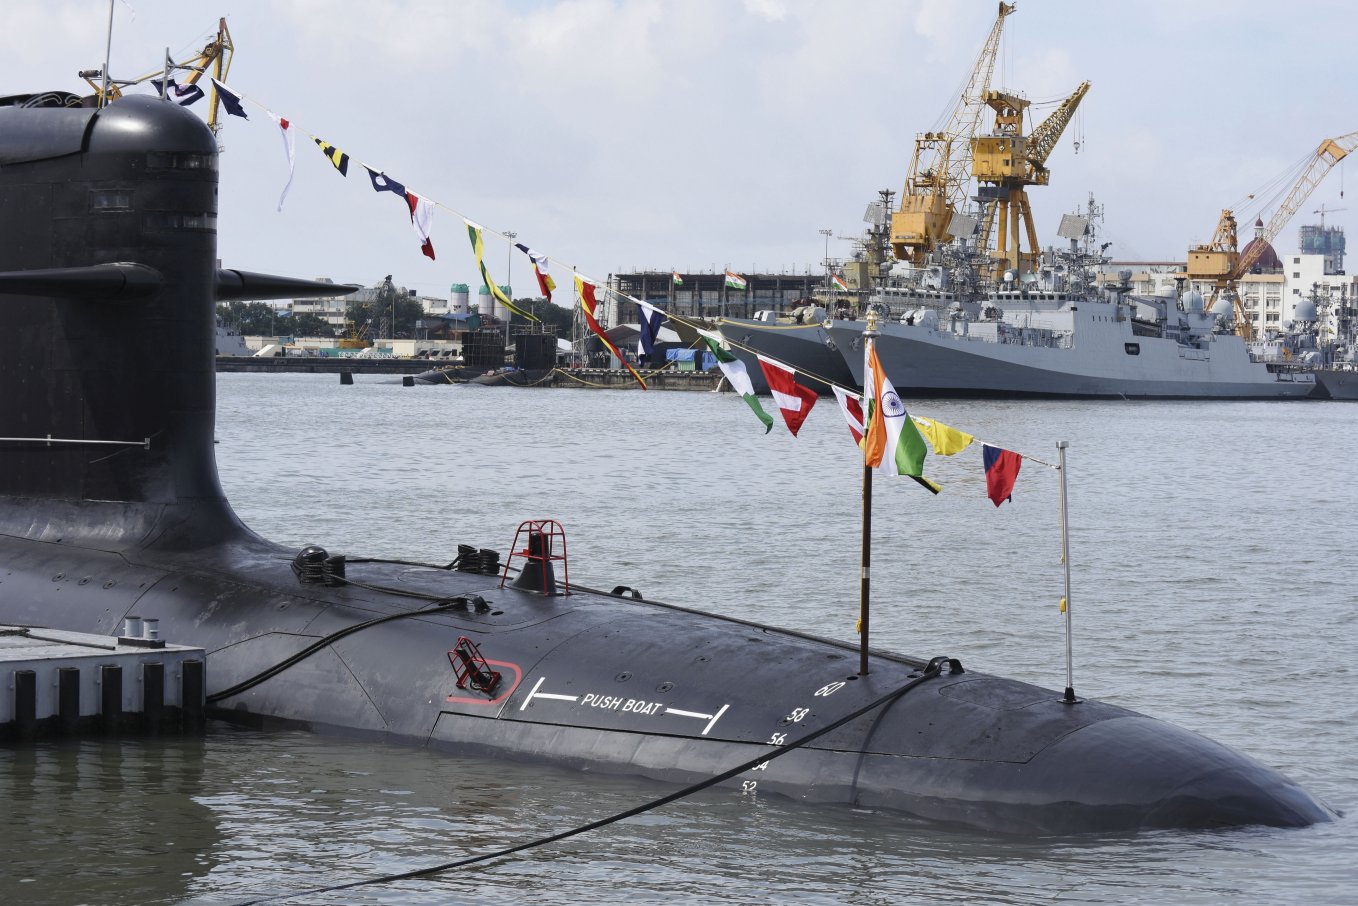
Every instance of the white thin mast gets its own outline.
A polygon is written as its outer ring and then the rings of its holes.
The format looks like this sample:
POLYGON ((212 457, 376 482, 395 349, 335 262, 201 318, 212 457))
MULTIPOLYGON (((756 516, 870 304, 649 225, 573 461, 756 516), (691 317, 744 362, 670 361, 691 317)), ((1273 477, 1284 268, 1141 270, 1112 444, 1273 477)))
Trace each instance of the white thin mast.
POLYGON ((109 0, 109 9, 106 44, 106 56, 103 71, 103 88, 100 95, 99 109, 106 105, 110 89, 110 78, 109 74, 111 53, 111 43, 114 13, 114 0, 109 0))
POLYGON ((1061 609, 1064 616, 1065 635, 1066 685, 1062 702, 1069 704, 1074 704, 1080 701, 1075 695, 1073 687, 1073 655, 1070 592, 1071 587, 1068 532, 1067 488, 1066 469, 1066 451, 1070 442, 1062 440, 1057 442, 1059 456, 1061 543, 1061 557, 1064 569, 1064 595, 1061 601, 1061 609))

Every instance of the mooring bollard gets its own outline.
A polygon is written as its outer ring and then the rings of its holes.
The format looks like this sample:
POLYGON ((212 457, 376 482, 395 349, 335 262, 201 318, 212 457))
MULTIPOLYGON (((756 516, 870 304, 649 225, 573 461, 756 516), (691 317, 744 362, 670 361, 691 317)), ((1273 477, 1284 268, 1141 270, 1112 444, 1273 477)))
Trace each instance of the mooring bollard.
POLYGON ((80 692, 81 670, 76 667, 63 667, 58 670, 58 713, 61 732, 71 736, 78 731, 80 718, 80 692))

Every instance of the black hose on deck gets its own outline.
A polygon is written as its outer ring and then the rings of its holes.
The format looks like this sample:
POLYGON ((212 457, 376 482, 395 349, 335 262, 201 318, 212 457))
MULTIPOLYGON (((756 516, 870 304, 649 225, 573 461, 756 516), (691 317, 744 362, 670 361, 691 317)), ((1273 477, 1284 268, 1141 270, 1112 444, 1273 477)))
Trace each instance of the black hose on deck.
POLYGON ((956 661, 941 657, 932 659, 922 673, 897 689, 813 732, 792 742, 776 747, 726 771, 655 800, 602 819, 553 835, 491 852, 424 868, 349 883, 244 901, 236 906, 251 906, 255 904, 278 902, 294 898, 410 879, 432 875, 503 857, 566 839, 646 812, 694 794, 738 775, 758 765, 780 757, 819 738, 875 709, 889 705, 925 681, 939 676, 944 663, 955 665, 956 661))
POLYGON ((380 624, 404 618, 431 615, 466 606, 467 598, 441 599, 434 607, 391 614, 354 624, 323 637, 300 651, 257 674, 231 687, 207 696, 205 700, 210 704, 243 692, 273 677, 346 636, 380 624))

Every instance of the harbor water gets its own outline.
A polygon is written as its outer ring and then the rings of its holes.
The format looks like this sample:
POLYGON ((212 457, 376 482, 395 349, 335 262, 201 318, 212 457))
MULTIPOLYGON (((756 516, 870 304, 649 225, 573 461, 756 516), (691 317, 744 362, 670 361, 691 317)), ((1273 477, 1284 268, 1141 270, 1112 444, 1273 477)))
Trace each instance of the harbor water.
MULTIPOLYGON (((935 498, 907 479, 875 480, 872 645, 922 657, 950 655, 970 668, 1061 689, 1066 683, 1058 482, 1056 441, 1067 440, 1075 691, 1183 725, 1279 769, 1340 813, 1358 809, 1358 637, 1352 546, 1358 535, 1358 405, 1333 403, 906 401, 909 408, 1026 456, 1011 501, 997 508, 987 499, 979 447, 927 464, 945 490, 935 498)), ((734 394, 400 385, 399 378, 364 376, 344 387, 335 375, 223 374, 218 381, 217 457, 227 495, 248 526, 292 548, 317 543, 336 553, 449 563, 460 543, 506 551, 521 520, 554 517, 566 527, 572 584, 636 587, 649 598, 852 641, 857 636, 861 464, 833 398, 821 400, 796 439, 778 423, 769 435, 734 394)), ((294 893, 453 861, 562 832, 672 792, 640 780, 451 755, 303 732, 266 732, 213 723, 203 739, 99 740, 0 749, 0 903, 221 904, 294 893)), ((1125 903, 1350 903, 1358 899, 1358 834, 1350 817, 1302 830, 1249 829, 1041 839, 999 837, 922 824, 899 816, 744 793, 720 786, 644 815, 503 860, 427 878, 286 900, 298 903, 1125 903)))

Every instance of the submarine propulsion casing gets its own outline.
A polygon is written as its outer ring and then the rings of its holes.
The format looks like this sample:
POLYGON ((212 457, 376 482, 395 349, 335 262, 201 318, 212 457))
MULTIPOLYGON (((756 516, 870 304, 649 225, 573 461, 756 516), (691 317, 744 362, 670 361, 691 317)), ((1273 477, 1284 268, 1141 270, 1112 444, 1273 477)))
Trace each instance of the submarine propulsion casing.
MULTIPOLYGON (((281 287, 288 279, 215 269, 217 152, 210 131, 187 109, 145 97, 126 97, 101 111, 0 108, 0 435, 0 619, 115 635, 127 614, 157 615, 164 637, 209 650, 208 692, 215 716, 261 724, 299 724, 456 751, 552 762, 681 782, 703 779, 816 730, 906 684, 924 662, 874 653, 869 676, 856 677, 856 649, 840 643, 636 599, 582 591, 547 596, 478 571, 349 560, 343 572, 293 570, 294 553, 249 532, 224 500, 213 457, 213 301, 249 285, 281 287), (111 303, 113 265, 154 271, 160 281, 111 303), (454 655, 463 637, 475 644, 482 682, 460 685, 454 655), (104 276, 85 281, 75 270, 93 268, 104 276)), ((992 831, 1040 834, 1256 824, 1298 826, 1329 819, 1331 813, 1285 777, 1239 753, 1168 724, 1098 701, 1064 705, 1053 690, 956 670, 929 680, 893 702, 735 779, 738 788, 885 809, 992 831)))

